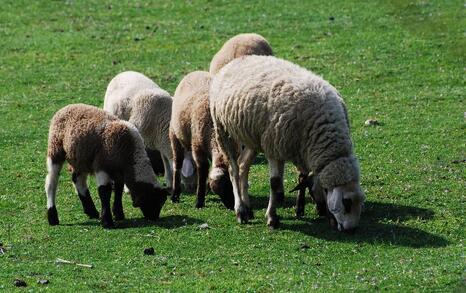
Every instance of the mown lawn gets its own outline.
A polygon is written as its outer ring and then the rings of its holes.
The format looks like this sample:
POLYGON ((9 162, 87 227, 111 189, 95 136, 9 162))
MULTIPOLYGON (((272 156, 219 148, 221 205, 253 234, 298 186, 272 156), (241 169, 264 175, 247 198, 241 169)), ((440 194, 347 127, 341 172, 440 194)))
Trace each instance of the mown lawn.
MULTIPOLYGON (((366 290, 413 291, 465 291, 465 198, 466 170, 465 35, 466 19, 464 1, 280 1, 22 1, 2 0, 0 12, 0 241, 6 249, 0 255, 0 289, 14 290, 13 281, 18 278, 28 282, 25 290, 80 291, 226 291, 291 292, 366 290), (267 163, 260 157, 253 167, 250 182, 256 219, 246 226, 237 224, 231 211, 225 210, 215 196, 209 195, 206 209, 194 210, 194 195, 183 195, 181 204, 166 203, 159 222, 146 222, 125 196, 126 220, 113 230, 103 230, 97 221, 87 219, 73 190, 69 174, 63 171, 57 196, 61 226, 49 227, 45 216, 46 198, 43 190, 48 123, 54 112, 65 105, 78 102, 101 106, 106 86, 113 76, 126 69, 143 72, 172 94, 183 76, 190 71, 207 69, 211 58, 227 38, 242 32, 258 32, 269 40, 277 56, 294 62, 325 76, 344 96, 349 110, 356 153, 361 163, 363 188, 368 199, 359 230, 352 236, 330 230, 326 220, 319 220, 311 204, 307 206, 305 220, 294 219, 294 194, 287 194, 286 204, 278 210, 282 218, 281 229, 268 231, 263 217, 268 197, 267 163), (92 269, 70 265, 55 265, 56 257, 93 265, 92 269), (379 119, 381 126, 364 127, 367 118, 379 119), (155 256, 143 255, 143 248, 155 247, 155 256), (37 285, 37 279, 49 279, 49 285, 37 285), (202 223, 208 223, 210 229, 199 229, 202 223)), ((296 182, 295 168, 287 166, 286 189, 290 190, 296 182)), ((92 179, 91 192, 96 199, 96 188, 92 179)))

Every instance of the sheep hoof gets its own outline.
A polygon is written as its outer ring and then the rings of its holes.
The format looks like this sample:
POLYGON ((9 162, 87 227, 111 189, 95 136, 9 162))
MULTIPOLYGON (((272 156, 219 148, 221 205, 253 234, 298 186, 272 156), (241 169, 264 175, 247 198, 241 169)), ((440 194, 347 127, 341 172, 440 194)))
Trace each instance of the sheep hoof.
POLYGON ((296 209, 296 218, 300 219, 304 217, 304 209, 300 207, 299 207, 297 208, 296 209))
POLYGON ((278 228, 280 224, 279 217, 277 216, 271 216, 273 217, 269 217, 267 223, 268 227, 272 230, 278 228))
POLYGON ((242 208, 240 210, 236 212, 236 216, 238 223, 243 224, 247 224, 249 220, 249 213, 248 209, 242 208))
POLYGON ((114 227, 114 223, 110 215, 110 217, 107 216, 103 216, 101 222, 102 227, 106 229, 110 229, 114 227))
POLYGON ((55 206, 52 207, 47 210, 47 214, 49 225, 54 226, 59 224, 59 222, 57 210, 55 206))

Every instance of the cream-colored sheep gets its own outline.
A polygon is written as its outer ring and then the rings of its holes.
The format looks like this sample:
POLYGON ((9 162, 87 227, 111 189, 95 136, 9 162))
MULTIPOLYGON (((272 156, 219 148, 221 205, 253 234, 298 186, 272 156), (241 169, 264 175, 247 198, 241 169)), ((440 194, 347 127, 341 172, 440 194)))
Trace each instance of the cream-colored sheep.
POLYGON ((212 121, 210 113, 208 96, 211 79, 210 73, 203 71, 196 71, 190 73, 184 77, 178 86, 174 95, 173 100, 172 113, 170 125, 170 138, 172 145, 174 166, 173 171, 174 177, 173 188, 174 192, 173 196, 178 197, 180 193, 180 177, 179 175, 184 154, 187 151, 191 152, 196 165, 198 178, 197 187, 197 198, 196 207, 200 208, 205 206, 206 185, 209 169, 209 160, 212 160, 212 170, 210 173, 210 185, 213 191, 219 195, 222 201, 227 208, 233 208, 234 199, 231 184, 228 173, 228 166, 223 153, 219 152, 214 134, 212 121))
POLYGON ((250 208, 249 202, 247 180, 250 164, 258 152, 263 152, 269 162, 271 189, 271 195, 266 215, 269 227, 277 227, 279 220, 276 211, 276 195, 283 191, 283 171, 285 162, 290 161, 304 174, 312 172, 317 175, 322 186, 326 191, 326 204, 339 230, 350 230, 358 226, 364 195, 359 184, 359 164, 354 155, 346 114, 342 101, 336 89, 320 77, 292 63, 270 56, 245 56, 234 60, 224 67, 213 79, 210 92, 210 107, 215 130, 217 132, 219 145, 228 157, 230 165, 230 174, 235 196, 235 209, 239 222, 247 222, 250 208), (246 146, 236 161, 235 147, 238 142, 246 146))
POLYGON ((273 55, 272 49, 270 45, 266 39, 260 35, 253 33, 246 33, 244 34, 239 34, 229 39, 216 54, 213 58, 210 64, 210 73, 214 75, 223 67, 227 64, 234 59, 242 56, 251 55, 273 55))
POLYGON ((160 187, 156 180, 155 176, 144 148, 143 140, 134 126, 96 107, 82 104, 75 104, 64 107, 53 116, 50 124, 47 157, 47 164, 48 174, 46 178, 45 190, 47 195, 48 219, 50 225, 58 225, 59 221, 55 203, 56 193, 60 170, 66 160, 69 164, 73 172, 73 181, 85 213, 91 218, 98 218, 99 214, 90 195, 87 184, 88 174, 95 174, 102 206, 101 220, 103 227, 110 228, 114 226, 110 206, 110 198, 112 190, 111 181, 115 183, 115 196, 113 210, 116 220, 124 218, 122 203, 123 184, 126 184, 130 191, 134 207, 140 207, 145 217, 152 219, 158 218, 168 192, 160 187))
MULTIPOLYGON (((121 119, 126 120, 135 125, 143 138, 147 149, 160 151, 162 158, 165 171, 165 178, 167 186, 171 188, 172 182, 172 154, 169 136, 169 126, 171 117, 172 103, 172 98, 166 91, 162 89, 154 82, 143 74, 131 71, 126 71, 117 75, 110 81, 105 95, 104 110, 115 115, 121 119)), ((189 178, 183 178, 186 189, 192 190, 195 185, 195 177, 193 173, 194 169, 191 156, 187 155, 184 164, 184 170, 183 175, 189 178)))

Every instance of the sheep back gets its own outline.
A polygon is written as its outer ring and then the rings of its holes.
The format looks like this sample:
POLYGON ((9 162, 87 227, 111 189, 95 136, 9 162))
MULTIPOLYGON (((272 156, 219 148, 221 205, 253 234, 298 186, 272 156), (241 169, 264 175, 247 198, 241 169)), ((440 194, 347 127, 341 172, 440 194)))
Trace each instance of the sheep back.
POLYGON ((104 104, 104 109, 120 118, 128 121, 136 126, 144 140, 145 145, 151 149, 157 149, 168 158, 172 158, 168 133, 171 114, 172 99, 170 95, 150 79, 141 73, 131 71, 127 71, 119 74, 112 79, 107 88, 104 104))
POLYGON ((54 161, 68 161, 74 171, 78 173, 92 173, 99 170, 103 170, 110 174, 118 172, 125 173, 131 170, 131 178, 143 178, 145 182, 153 182, 155 177, 148 158, 145 154, 143 142, 135 127, 96 107, 82 104, 73 104, 65 107, 58 111, 52 118, 49 131, 48 156, 54 161), (137 160, 138 168, 134 168, 137 160))
MULTIPOLYGON (((210 108, 216 127, 220 127, 237 142, 240 142, 259 152, 264 152, 267 157, 282 161, 291 161, 300 168, 318 173, 331 162, 339 158, 352 156, 352 147, 346 113, 336 89, 320 77, 290 62, 270 56, 245 56, 234 60, 224 67, 213 79, 210 92, 210 108)), ((324 184, 334 184, 328 180, 324 184)))
POLYGON ((201 71, 196 71, 190 73, 184 77, 178 86, 174 94, 172 112, 171 129, 186 150, 190 150, 192 145, 196 145, 205 150, 211 151, 210 147, 212 135, 212 120, 210 114, 208 94, 211 80, 211 76, 209 72, 201 71))
POLYGON ((266 39, 260 35, 253 33, 246 33, 237 35, 228 40, 222 47, 214 56, 210 64, 210 73, 214 75, 223 67, 231 61, 236 58, 247 55, 273 55, 272 49, 270 45, 266 39))

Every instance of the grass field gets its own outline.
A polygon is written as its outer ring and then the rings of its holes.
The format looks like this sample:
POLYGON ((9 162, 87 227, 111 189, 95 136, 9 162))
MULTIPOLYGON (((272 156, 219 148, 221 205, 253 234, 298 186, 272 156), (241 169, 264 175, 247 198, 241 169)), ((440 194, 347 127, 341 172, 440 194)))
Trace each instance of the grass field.
MULTIPOLYGON (((466 18, 464 1, 233 1, 19 1, 2 0, 0 12, 0 241, 7 250, 0 257, 0 290, 14 290, 13 280, 24 279, 31 291, 206 291, 291 292, 364 290, 415 291, 465 291, 465 199, 466 169, 465 36, 466 18), (312 206, 307 204, 305 220, 294 219, 294 194, 287 194, 286 203, 278 212, 282 219, 282 227, 274 232, 267 229, 264 217, 269 188, 266 161, 259 159, 252 169, 249 183, 256 217, 249 225, 237 225, 233 212, 224 209, 216 196, 209 195, 204 210, 195 210, 193 195, 184 195, 180 204, 166 203, 158 223, 145 222, 139 210, 132 208, 129 197, 125 197, 126 220, 118 224, 119 229, 103 230, 98 221, 87 219, 74 192, 69 174, 63 171, 59 186, 57 207, 62 224, 52 228, 47 224, 44 185, 48 123, 54 112, 65 105, 78 102, 102 106, 106 86, 112 77, 123 70, 136 70, 144 73, 172 93, 183 76, 190 71, 207 69, 211 58, 228 38, 240 32, 258 32, 269 40, 277 56, 289 60, 316 72, 332 83, 344 95, 349 111, 356 153, 361 163, 363 188, 368 199, 357 234, 347 235, 331 230, 326 221, 318 218, 312 206), (93 269, 69 265, 55 265, 56 257, 93 265, 93 269), (381 126, 363 127, 367 118, 379 119, 381 126), (143 255, 143 248, 155 247, 155 256, 143 255), (37 279, 49 279, 49 285, 37 285, 37 279), (208 223, 210 229, 198 229, 202 223, 208 223)), ((289 190, 297 183, 294 168, 287 166, 285 189, 289 190)), ((96 198, 96 187, 91 180, 91 194, 96 198)))

